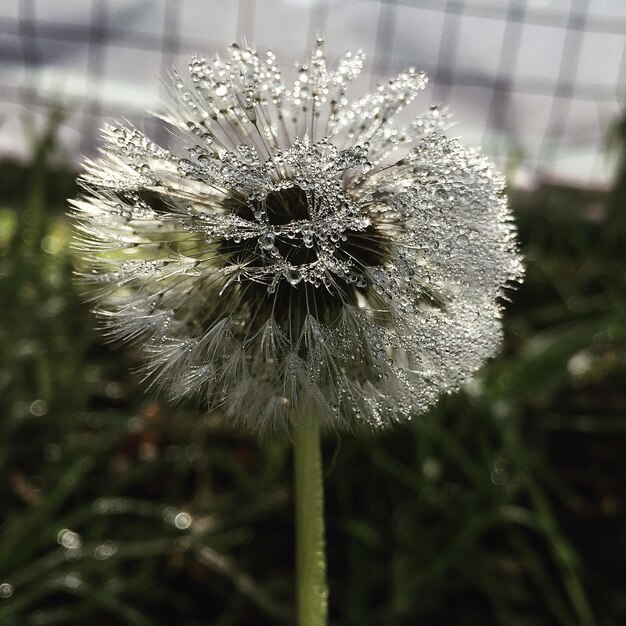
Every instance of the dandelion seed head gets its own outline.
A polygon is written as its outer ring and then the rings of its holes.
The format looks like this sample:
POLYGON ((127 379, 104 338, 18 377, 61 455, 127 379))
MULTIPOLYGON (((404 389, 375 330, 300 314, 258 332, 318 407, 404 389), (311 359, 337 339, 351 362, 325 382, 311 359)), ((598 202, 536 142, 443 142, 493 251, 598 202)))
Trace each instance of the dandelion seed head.
POLYGON ((282 431, 301 414, 315 415, 326 428, 383 427, 425 411, 442 394, 459 388, 500 345, 502 303, 507 287, 521 278, 521 264, 501 179, 484 156, 447 137, 449 114, 433 106, 402 127, 395 120, 426 85, 426 76, 410 68, 363 97, 350 101, 347 88, 363 67, 363 53, 349 53, 329 68, 319 39, 308 63, 298 66, 294 83, 285 81, 273 55, 233 44, 222 59, 192 58, 186 71, 174 70, 165 117, 178 136, 179 148, 164 148, 130 126, 106 126, 101 158, 86 163, 82 196, 73 202, 84 281, 111 338, 138 343, 144 352, 146 376, 175 398, 202 397, 209 408, 220 407, 231 422, 255 433, 282 431))

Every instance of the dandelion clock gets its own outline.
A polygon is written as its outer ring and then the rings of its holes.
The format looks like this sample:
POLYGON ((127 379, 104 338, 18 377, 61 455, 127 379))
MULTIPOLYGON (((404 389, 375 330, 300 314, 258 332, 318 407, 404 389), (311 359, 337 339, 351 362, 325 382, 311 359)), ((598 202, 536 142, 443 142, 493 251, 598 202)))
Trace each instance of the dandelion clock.
POLYGON ((101 158, 86 163, 82 196, 73 203, 83 270, 80 274, 111 337, 140 345, 148 377, 174 399, 199 398, 207 408, 220 410, 226 423, 259 435, 286 434, 295 444, 298 620, 301 625, 326 624, 326 602, 319 431, 385 428, 426 410, 442 394, 459 388, 500 346, 502 302, 506 287, 521 277, 521 266, 501 178, 485 157, 446 136, 447 116, 435 107, 408 118, 405 126, 393 120, 428 83, 425 75, 409 68, 365 96, 348 97, 349 83, 361 72, 363 53, 349 53, 329 67, 319 40, 308 64, 299 66, 293 84, 285 82, 273 54, 232 45, 221 58, 191 58, 187 72, 174 72, 164 119, 172 128, 176 148, 157 145, 135 127, 107 126, 101 158))

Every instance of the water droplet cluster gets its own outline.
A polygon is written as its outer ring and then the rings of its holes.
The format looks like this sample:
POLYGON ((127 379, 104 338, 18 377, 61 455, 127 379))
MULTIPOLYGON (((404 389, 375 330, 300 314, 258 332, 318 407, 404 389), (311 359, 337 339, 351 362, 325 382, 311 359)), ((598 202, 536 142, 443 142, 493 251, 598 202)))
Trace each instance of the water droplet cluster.
POLYGON ((427 409, 442 393, 457 389, 499 347, 501 302, 507 286, 521 277, 521 266, 501 178, 482 155, 447 137, 448 113, 433 106, 400 128, 394 118, 426 86, 426 76, 409 68, 371 93, 352 101, 346 96, 350 82, 361 72, 363 53, 348 53, 333 67, 328 67, 320 39, 307 63, 298 65, 291 85, 284 79, 273 54, 232 45, 223 58, 192 58, 186 71, 175 70, 164 119, 175 128, 182 145, 175 150, 158 146, 134 127, 106 126, 103 157, 86 163, 83 196, 73 202, 83 269, 81 276, 111 338, 138 342, 144 350, 147 374, 174 397, 202 396, 237 424, 253 432, 279 431, 305 411, 330 428, 382 427, 427 409))

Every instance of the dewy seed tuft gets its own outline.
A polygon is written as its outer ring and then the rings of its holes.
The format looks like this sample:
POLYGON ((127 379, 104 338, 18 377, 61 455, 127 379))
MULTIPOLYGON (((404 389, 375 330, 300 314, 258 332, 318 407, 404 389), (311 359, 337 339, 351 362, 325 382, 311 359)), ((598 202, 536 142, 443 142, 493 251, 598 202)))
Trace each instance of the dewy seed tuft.
POLYGON ((112 338, 138 343, 144 352, 146 374, 174 398, 203 397, 210 408, 219 407, 234 424, 256 433, 285 431, 296 414, 316 415, 324 428, 382 427, 425 410, 442 394, 456 389, 497 349, 501 338, 501 302, 507 286, 521 278, 521 264, 501 179, 484 156, 445 136, 448 115, 434 107, 401 127, 393 119, 427 85, 426 75, 409 68, 372 93, 350 102, 347 87, 362 69, 363 53, 346 54, 333 69, 328 67, 320 39, 308 64, 299 66, 292 87, 285 82, 273 54, 232 45, 223 58, 192 58, 187 72, 174 72, 165 120, 174 128, 178 147, 165 149, 131 126, 106 127, 102 158, 86 163, 82 196, 73 202, 79 233, 75 242, 82 255, 81 275, 112 338))

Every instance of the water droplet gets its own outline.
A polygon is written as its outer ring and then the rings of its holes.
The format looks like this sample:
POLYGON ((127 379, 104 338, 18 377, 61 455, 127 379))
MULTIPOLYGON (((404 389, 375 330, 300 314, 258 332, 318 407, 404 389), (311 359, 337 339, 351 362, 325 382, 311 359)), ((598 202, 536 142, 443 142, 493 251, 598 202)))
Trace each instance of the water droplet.
POLYGON ((268 251, 274 249, 275 235, 271 232, 266 232, 259 238, 259 242, 262 248, 268 251))
POLYGON ((114 542, 110 541, 106 541, 106 542, 97 546, 94 551, 94 557, 98 560, 105 560, 109 558, 114 555, 117 551, 117 546, 114 542))
POLYGON ((82 580, 77 572, 72 572, 66 576, 65 581, 65 585, 70 588, 75 589, 81 586, 82 580))
POLYGON ((501 486, 505 484, 508 480, 508 475, 507 471, 501 468, 495 468, 491 473, 491 480, 494 485, 501 486))
POLYGON ((294 268, 288 268, 284 274, 287 281, 293 286, 297 285, 302 280, 302 276, 301 272, 294 268))
POLYGON ((381 269, 377 268, 372 271, 372 277, 375 282, 381 284, 385 282, 386 277, 385 273, 381 269))
POLYGON ((4 583, 0 584, 0 598, 8 598, 12 596, 14 591, 14 590, 13 586, 9 583, 4 583))
POLYGON ((184 551, 188 550, 192 546, 192 542, 190 536, 184 536, 178 537, 175 541, 175 546, 177 550, 184 551))
POLYGON ((46 414, 48 410, 48 406, 47 402, 41 399, 38 399, 31 403, 30 407, 30 411, 32 415, 37 416, 42 416, 46 414))
POLYGON ((185 512, 182 512, 177 514, 174 520, 174 525, 179 529, 184 530, 190 527, 192 520, 192 516, 185 512))
POLYGON ((80 536, 76 533, 72 531, 67 529, 63 529, 58 533, 57 538, 58 543, 64 547, 71 550, 78 550, 81 546, 81 541, 80 536))

